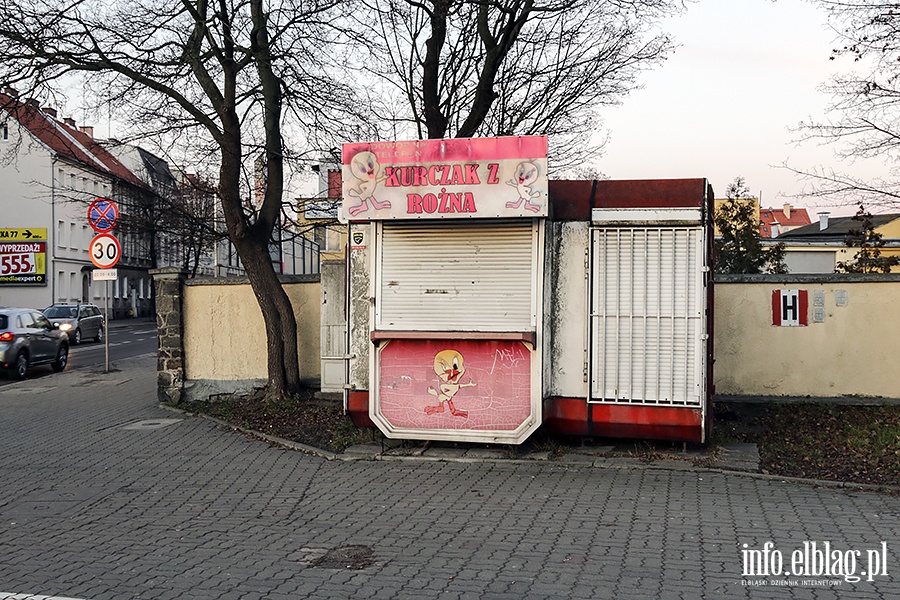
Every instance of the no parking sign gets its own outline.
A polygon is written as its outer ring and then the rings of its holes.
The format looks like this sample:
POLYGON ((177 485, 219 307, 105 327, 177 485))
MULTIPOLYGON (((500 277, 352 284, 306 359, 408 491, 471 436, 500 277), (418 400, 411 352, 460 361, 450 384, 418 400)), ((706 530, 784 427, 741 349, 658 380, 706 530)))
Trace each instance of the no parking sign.
POLYGON ((89 223, 93 230, 99 233, 104 233, 113 229, 117 222, 119 213, 116 203, 111 200, 104 198, 98 198, 88 206, 88 217, 89 223))

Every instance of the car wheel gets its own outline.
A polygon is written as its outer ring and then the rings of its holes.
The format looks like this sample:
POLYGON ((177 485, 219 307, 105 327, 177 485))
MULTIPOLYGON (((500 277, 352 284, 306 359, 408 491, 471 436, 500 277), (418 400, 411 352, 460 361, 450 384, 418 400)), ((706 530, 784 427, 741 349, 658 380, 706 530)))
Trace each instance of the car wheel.
POLYGON ((18 355, 14 364, 10 371, 10 378, 21 380, 25 379, 26 373, 28 366, 28 359, 26 354, 23 352, 18 355))
POLYGON ((59 347, 56 357, 55 361, 50 364, 54 372, 60 372, 64 370, 67 364, 68 352, 68 347, 64 344, 59 347))
POLYGON ((99 330, 98 328, 98 332, 94 339, 95 339, 95 341, 99 343, 103 342, 104 336, 104 332, 103 328, 100 328, 99 330))
POLYGON ((75 332, 74 337, 73 344, 77 345, 81 343, 82 336, 80 328, 77 328, 75 332))

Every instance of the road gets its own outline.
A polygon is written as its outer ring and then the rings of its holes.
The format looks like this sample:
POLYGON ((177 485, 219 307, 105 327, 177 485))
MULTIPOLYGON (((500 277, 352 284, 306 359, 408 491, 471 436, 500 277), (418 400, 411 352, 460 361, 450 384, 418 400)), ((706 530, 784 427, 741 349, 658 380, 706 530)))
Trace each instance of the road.
MULTIPOLYGON (((109 330, 109 354, 111 366, 118 361, 153 352, 157 350, 157 331, 155 322, 147 320, 136 320, 134 321, 112 321, 109 330)), ((88 341, 70 348, 69 363, 66 370, 74 370, 104 368, 106 360, 106 344, 88 341)), ((29 370, 27 377, 40 379, 49 376, 52 372, 50 365, 42 365, 29 370)), ((3 374, 0 378, 0 388, 14 382, 7 376, 3 374)))

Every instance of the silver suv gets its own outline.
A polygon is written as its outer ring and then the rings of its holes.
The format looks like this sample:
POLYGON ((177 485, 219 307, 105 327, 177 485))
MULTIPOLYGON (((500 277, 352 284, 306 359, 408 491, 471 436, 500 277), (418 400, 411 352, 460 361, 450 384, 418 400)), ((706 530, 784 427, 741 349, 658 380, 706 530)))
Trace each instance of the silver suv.
POLYGON ((77 345, 87 338, 92 338, 98 342, 102 342, 105 328, 104 318, 98 307, 92 304, 57 304, 44 309, 43 313, 52 323, 68 334, 69 338, 73 345, 77 345))
POLYGON ((67 334, 54 325, 39 311, 25 308, 8 308, 0 307, 0 367, 8 372, 11 378, 24 379, 28 368, 38 365, 49 363, 54 371, 58 372, 64 370, 68 362, 69 342, 67 334))

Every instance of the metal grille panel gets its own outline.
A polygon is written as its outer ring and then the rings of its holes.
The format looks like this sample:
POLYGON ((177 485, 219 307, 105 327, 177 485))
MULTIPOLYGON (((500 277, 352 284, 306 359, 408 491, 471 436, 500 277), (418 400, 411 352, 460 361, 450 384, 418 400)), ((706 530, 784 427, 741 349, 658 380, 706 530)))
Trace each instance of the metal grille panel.
POLYGON ((643 228, 601 228, 592 230, 591 371, 591 402, 678 406, 700 406, 703 398, 704 329, 703 232, 701 228, 681 227, 647 227, 643 228))

